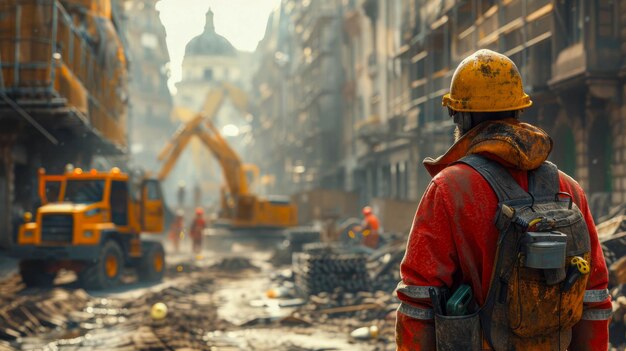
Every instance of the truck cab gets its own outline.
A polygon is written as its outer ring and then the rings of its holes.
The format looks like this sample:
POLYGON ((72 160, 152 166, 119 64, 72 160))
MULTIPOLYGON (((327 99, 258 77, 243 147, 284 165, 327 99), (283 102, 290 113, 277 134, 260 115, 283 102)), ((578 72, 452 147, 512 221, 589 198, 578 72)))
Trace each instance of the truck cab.
POLYGON ((32 221, 26 221, 20 226, 17 241, 12 251, 14 256, 20 259, 20 272, 26 285, 49 285, 60 268, 75 270, 86 288, 107 288, 118 284, 123 270, 128 267, 137 269, 140 280, 161 280, 164 271, 165 260, 163 247, 159 242, 140 240, 142 234, 163 232, 164 205, 159 182, 154 179, 144 179, 135 186, 127 174, 116 168, 106 172, 91 170, 85 173, 80 167, 59 175, 47 175, 43 169, 39 173, 39 195, 41 203, 32 221))

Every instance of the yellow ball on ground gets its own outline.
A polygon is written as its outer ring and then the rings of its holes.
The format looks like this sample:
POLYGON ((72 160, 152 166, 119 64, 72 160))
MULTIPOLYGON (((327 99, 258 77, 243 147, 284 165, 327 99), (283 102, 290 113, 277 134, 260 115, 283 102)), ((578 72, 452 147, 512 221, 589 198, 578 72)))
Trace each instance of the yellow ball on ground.
POLYGON ((153 320, 162 320, 167 316, 168 310, 167 306, 163 303, 159 302, 154 304, 151 309, 151 316, 153 320))

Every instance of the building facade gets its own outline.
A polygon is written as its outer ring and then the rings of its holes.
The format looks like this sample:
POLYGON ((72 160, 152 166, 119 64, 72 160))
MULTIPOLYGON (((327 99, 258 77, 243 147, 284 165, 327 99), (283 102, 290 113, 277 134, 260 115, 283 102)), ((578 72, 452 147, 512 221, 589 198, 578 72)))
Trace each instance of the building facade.
POLYGON ((421 163, 424 157, 442 155, 453 142, 454 124, 441 104, 441 98, 448 91, 454 70, 463 58, 482 48, 492 49, 510 57, 518 67, 534 105, 523 113, 522 119, 545 129, 555 141, 551 159, 564 171, 576 178, 587 192, 595 217, 606 213, 611 206, 626 202, 626 16, 626 0, 585 0, 388 0, 304 1, 296 3, 285 0, 282 5, 285 11, 294 13, 288 26, 294 32, 284 40, 295 43, 289 68, 296 76, 284 99, 298 101, 302 107, 319 100, 321 87, 333 87, 341 99, 330 109, 341 112, 338 118, 341 122, 334 130, 334 138, 311 138, 324 123, 315 121, 314 128, 305 123, 319 111, 325 111, 319 104, 311 104, 311 109, 297 108, 280 118, 295 122, 291 138, 297 141, 294 150, 278 151, 307 159, 301 171, 314 164, 335 175, 332 182, 320 172, 305 173, 310 183, 322 188, 331 187, 358 192, 363 203, 377 197, 417 201, 431 180, 421 163), (340 29, 333 37, 339 46, 323 46, 329 42, 322 32, 324 28, 340 29), (329 157, 324 153, 329 141, 340 140, 329 157), (330 59, 329 65, 319 64, 321 56, 330 59), (319 46, 323 55, 314 55, 319 46), (311 18, 324 18, 319 23, 311 18))
POLYGON ((260 163, 268 165, 264 171, 272 179, 270 189, 283 195, 314 188, 343 189, 346 185, 342 136, 344 127, 343 118, 343 99, 342 94, 344 75, 341 51, 343 37, 342 2, 337 0, 301 1, 283 1, 279 9, 275 11, 269 20, 265 37, 260 43, 256 53, 261 66, 255 75, 253 90, 259 102, 259 119, 255 135, 262 157, 256 157, 260 163))
MULTIPOLYGON (((472 0, 468 1, 404 1, 405 12, 413 11, 415 20, 405 27, 411 34, 404 37, 408 49, 411 102, 406 116, 417 114, 419 157, 440 154, 449 139, 450 119, 441 107, 441 97, 448 89, 454 69, 462 59, 481 48, 488 48, 509 56, 518 66, 527 91, 535 104, 521 115, 523 120, 543 127, 554 139, 554 149, 550 157, 562 170, 576 178, 587 192, 594 214, 598 216, 607 212, 609 207, 626 201, 623 133, 625 120, 623 94, 626 28, 623 13, 626 3, 617 1, 547 0, 472 0)), ((422 192, 430 179, 424 171, 418 178, 418 189, 422 192)))
POLYGON ((160 20, 159 13, 155 8, 156 0, 125 0, 124 5, 126 19, 133 19, 126 22, 126 36, 129 46, 128 55, 132 69, 130 77, 129 92, 130 115, 129 122, 129 136, 131 159, 134 166, 150 171, 155 171, 158 167, 157 156, 163 146, 163 142, 169 138, 175 130, 176 125, 171 118, 171 112, 173 105, 172 98, 166 83, 169 77, 169 55, 165 39, 166 35, 165 29, 160 20))
POLYGON ((260 194, 288 195, 296 191, 299 180, 301 168, 296 169, 297 165, 292 161, 297 158, 295 152, 300 146, 300 141, 292 131, 295 125, 295 118, 291 118, 295 103, 291 96, 295 66, 294 62, 296 43, 293 36, 293 28, 285 6, 280 6, 271 13, 266 28, 265 36, 259 43, 255 52, 255 57, 258 67, 252 78, 252 95, 257 106, 257 115, 252 122, 253 126, 254 136, 250 150, 250 159, 260 167, 260 172, 265 175, 266 180, 258 190, 260 194))

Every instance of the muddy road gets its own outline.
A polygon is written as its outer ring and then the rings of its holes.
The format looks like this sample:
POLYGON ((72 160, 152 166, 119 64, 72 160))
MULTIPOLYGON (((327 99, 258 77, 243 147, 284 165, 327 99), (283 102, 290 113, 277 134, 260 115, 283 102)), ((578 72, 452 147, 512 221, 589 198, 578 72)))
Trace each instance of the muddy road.
POLYGON ((5 264, 0 281, 0 351, 9 350, 393 350, 393 315, 385 311, 379 311, 380 318, 373 319, 362 313, 320 313, 306 300, 298 298, 269 299, 266 292, 277 284, 270 279, 286 267, 275 267, 268 263, 269 254, 265 252, 220 254, 206 252, 198 256, 169 254, 166 277, 162 283, 151 285, 136 283, 132 275, 126 275, 124 285, 108 291, 86 291, 77 286, 73 272, 63 272, 56 278, 55 287, 48 289, 25 288, 16 272, 5 264), (356 328, 373 325, 379 329, 379 335, 366 340, 354 340, 349 333, 356 328), (164 320, 155 320, 150 316, 151 307, 158 302, 166 304, 169 312, 164 320))

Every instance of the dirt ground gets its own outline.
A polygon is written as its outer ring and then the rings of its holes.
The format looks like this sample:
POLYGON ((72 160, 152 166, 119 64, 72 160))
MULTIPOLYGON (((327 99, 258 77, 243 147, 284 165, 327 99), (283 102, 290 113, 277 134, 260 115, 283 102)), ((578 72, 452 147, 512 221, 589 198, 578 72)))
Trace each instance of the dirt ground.
POLYGON ((122 286, 106 291, 85 291, 76 285, 74 273, 62 272, 51 289, 25 289, 11 261, 0 261, 0 350, 364 350, 393 350, 393 320, 389 318, 367 322, 348 316, 331 316, 302 311, 302 303, 293 303, 294 299, 268 299, 265 292, 272 287, 271 276, 277 272, 277 268, 268 263, 269 252, 252 252, 244 249, 226 254, 207 251, 197 256, 189 254, 169 254, 166 277, 162 283, 151 285, 139 284, 130 273, 122 286), (362 341, 351 340, 350 332, 356 328, 374 324, 381 330, 380 337, 362 341), (168 305, 168 315, 164 320, 156 321, 150 317, 150 309, 157 301, 168 305), (228 267, 218 265, 226 258, 247 262, 250 266, 228 267))

